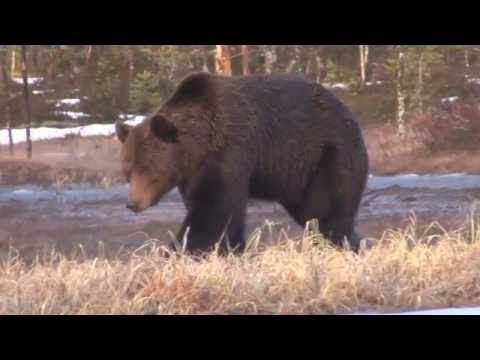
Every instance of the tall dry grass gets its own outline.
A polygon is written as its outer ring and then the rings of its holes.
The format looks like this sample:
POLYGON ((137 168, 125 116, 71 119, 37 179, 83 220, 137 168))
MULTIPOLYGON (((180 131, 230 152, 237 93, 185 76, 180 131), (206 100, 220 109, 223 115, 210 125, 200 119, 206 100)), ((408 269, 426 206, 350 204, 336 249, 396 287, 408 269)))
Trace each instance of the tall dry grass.
POLYGON ((418 234, 414 220, 407 228, 387 231, 370 249, 363 248, 359 254, 332 248, 314 231, 307 231, 299 239, 289 239, 262 250, 256 240, 258 233, 250 238, 250 248, 244 255, 220 257, 214 252, 203 258, 194 258, 177 252, 165 257, 165 249, 154 239, 125 258, 107 259, 100 255, 96 258, 87 258, 80 252, 70 258, 55 252, 41 256, 32 264, 24 263, 12 248, 0 266, 0 314, 333 314, 378 311, 391 311, 452 306, 480 305, 480 223, 472 220, 470 227, 452 231, 444 231, 439 224, 431 224, 436 228, 435 235, 418 234))

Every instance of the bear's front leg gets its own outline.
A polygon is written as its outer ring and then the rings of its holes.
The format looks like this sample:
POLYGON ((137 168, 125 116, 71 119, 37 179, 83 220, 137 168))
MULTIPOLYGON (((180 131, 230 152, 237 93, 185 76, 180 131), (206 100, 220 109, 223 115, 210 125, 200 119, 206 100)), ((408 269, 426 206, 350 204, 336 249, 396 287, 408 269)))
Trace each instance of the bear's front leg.
POLYGON ((189 197, 187 205, 188 212, 184 222, 177 236, 177 241, 182 245, 186 240, 186 251, 195 253, 212 251, 219 242, 219 252, 223 254, 230 249, 236 251, 242 251, 244 248, 244 237, 245 217, 247 202, 247 190, 221 183, 209 183, 200 187, 189 197))

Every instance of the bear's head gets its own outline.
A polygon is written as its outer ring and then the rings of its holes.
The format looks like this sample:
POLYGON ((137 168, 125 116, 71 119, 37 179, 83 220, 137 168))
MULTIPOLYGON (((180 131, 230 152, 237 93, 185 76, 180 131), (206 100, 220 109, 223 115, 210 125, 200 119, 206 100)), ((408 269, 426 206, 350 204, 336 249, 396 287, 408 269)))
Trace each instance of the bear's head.
POLYGON ((122 144, 121 159, 123 173, 129 185, 129 195, 127 207, 134 212, 141 212, 158 203, 163 196, 175 187, 179 183, 181 174, 180 163, 180 148, 178 142, 178 132, 176 126, 165 117, 157 113, 136 127, 117 121, 115 125, 116 135, 122 144))
POLYGON ((226 144, 227 123, 228 119, 217 115, 217 99, 222 92, 217 90, 219 80, 206 73, 194 73, 182 80, 172 95, 153 115, 137 126, 133 127, 121 122, 116 122, 116 133, 118 138, 123 145, 122 152, 122 165, 123 171, 130 185, 128 207, 135 212, 140 212, 154 205, 168 192, 180 183, 189 178, 200 169, 202 164, 210 154, 218 153, 226 144))

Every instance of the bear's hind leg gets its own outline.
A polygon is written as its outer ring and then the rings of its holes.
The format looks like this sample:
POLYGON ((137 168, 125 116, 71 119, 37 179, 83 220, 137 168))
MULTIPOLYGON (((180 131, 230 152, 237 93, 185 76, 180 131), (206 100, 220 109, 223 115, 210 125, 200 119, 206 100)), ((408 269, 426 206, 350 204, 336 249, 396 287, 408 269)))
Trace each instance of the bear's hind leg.
MULTIPOLYGON (((342 246, 346 238, 354 252, 358 251, 360 239, 358 235, 354 232, 354 226, 356 210, 355 197, 347 196, 351 193, 344 194, 340 194, 336 191, 337 187, 334 181, 331 181, 332 175, 327 171, 319 172, 313 180, 302 202, 293 206, 288 204, 285 208, 299 225, 304 227, 309 220, 318 219, 320 232, 335 245, 342 246)), ((338 180, 334 176, 333 180, 338 180)))

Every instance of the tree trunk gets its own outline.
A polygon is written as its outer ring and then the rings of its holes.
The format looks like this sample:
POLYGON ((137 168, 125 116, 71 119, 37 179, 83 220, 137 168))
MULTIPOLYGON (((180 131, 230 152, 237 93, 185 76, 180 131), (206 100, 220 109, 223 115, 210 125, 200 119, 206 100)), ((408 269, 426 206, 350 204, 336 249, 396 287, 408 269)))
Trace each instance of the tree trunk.
POLYGON ((397 108, 397 112, 396 116, 397 120, 397 132, 398 136, 402 138, 405 137, 406 133, 405 115, 406 111, 405 95, 404 86, 404 61, 405 55, 402 46, 398 45, 396 48, 396 55, 397 59, 396 70, 396 88, 397 108))
POLYGON ((123 113, 128 113, 129 105, 129 96, 130 84, 133 77, 134 69, 134 63, 135 51, 134 46, 125 46, 125 62, 123 66, 121 77, 120 90, 120 108, 123 113))
POLYGON ((202 69, 203 72, 210 72, 208 65, 208 51, 206 46, 203 46, 202 51, 202 56, 203 60, 202 69))
POLYGON ((91 58, 93 49, 93 45, 87 45, 86 49, 85 50, 85 60, 87 67, 89 63, 91 58))
POLYGON ((31 45, 31 68, 33 73, 35 74, 39 73, 40 67, 39 54, 39 50, 40 50, 38 45, 31 45))
POLYGON ((228 45, 216 45, 216 62, 215 60, 216 68, 216 72, 219 74, 227 76, 232 76, 231 59, 230 53, 228 45))
POLYGON ((23 90, 25 102, 25 112, 26 116, 25 120, 26 124, 26 130, 27 152, 27 158, 30 159, 32 158, 32 145, 30 135, 31 113, 29 93, 28 77, 27 56, 26 45, 21 45, 22 63, 22 68, 23 86, 23 90))
POLYGON ((11 67, 10 76, 13 77, 16 75, 16 52, 14 47, 12 48, 12 52, 11 67))
POLYGON ((1 58, 1 67, 3 83, 4 91, 6 99, 5 106, 5 112, 6 126, 8 130, 9 144, 9 150, 10 156, 14 156, 14 147, 12 130, 14 117, 13 110, 11 104, 10 88, 9 85, 10 78, 7 71, 7 63, 6 61, 7 55, 6 51, 5 54, 1 58))
POLYGON ((314 54, 313 50, 309 49, 307 50, 305 72, 308 78, 313 79, 315 78, 314 69, 314 64, 313 57, 314 59, 314 54))
MULTIPOLYGON (((299 62, 300 58, 300 51, 299 46, 295 45, 296 46, 293 46, 294 51, 294 55, 292 59, 286 69, 286 72, 289 73, 293 71, 295 67, 295 65, 299 62)), ((300 70, 301 71, 302 71, 301 67, 300 70)))
POLYGON ((273 72, 273 67, 277 60, 276 51, 276 46, 274 45, 264 45, 264 49, 265 67, 265 73, 270 74, 273 72))
POLYGON ((418 107, 421 112, 423 112, 424 108, 423 94, 424 82, 424 54, 426 54, 422 51, 419 58, 418 67, 418 89, 417 93, 418 103, 418 107))
POLYGON ((321 50, 317 47, 315 54, 316 68, 316 81, 317 83, 321 83, 323 79, 324 64, 322 58, 321 50))
POLYGON ((246 76, 250 75, 251 74, 250 67, 250 57, 248 45, 241 45, 242 59, 242 63, 243 75, 246 76))
POLYGON ((99 51, 93 52, 93 44, 86 49, 85 58, 86 62, 84 67, 80 76, 80 87, 82 92, 91 100, 94 88, 95 77, 97 70, 97 64, 99 55, 99 51))
POLYGON ((368 53, 368 45, 358 45, 358 48, 360 52, 360 83, 362 87, 365 86, 365 82, 367 77, 367 73, 368 53))
POLYGON ((366 73, 368 64, 369 56, 369 46, 367 45, 359 45, 360 59, 360 66, 361 84, 362 88, 365 84, 366 80, 366 73))
POLYGON ((55 75, 55 45, 52 45, 49 50, 49 54, 48 61, 49 62, 47 70, 47 81, 50 82, 54 79, 55 75))

